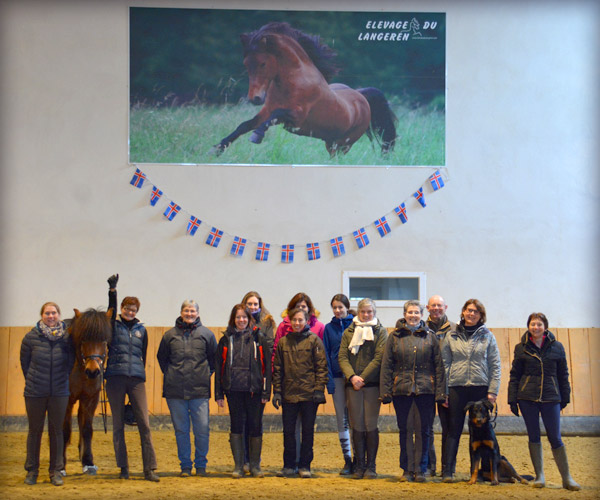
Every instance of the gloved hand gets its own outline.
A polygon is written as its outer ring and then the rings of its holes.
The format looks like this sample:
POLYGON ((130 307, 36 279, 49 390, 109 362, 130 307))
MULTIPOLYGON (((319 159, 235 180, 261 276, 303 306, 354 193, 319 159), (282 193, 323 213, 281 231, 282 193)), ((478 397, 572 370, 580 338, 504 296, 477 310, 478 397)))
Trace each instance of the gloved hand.
POLYGON ((117 274, 113 274, 115 275, 110 276, 107 280, 110 289, 115 289, 119 278, 119 275, 117 274))
POLYGON ((392 402, 392 396, 388 394, 385 395, 380 397, 379 400, 384 404, 388 404, 392 402))
POLYGON ((282 399, 281 394, 277 393, 276 392, 273 396, 272 401, 272 405, 276 408, 274 409, 279 409, 280 406, 282 402, 282 399))
POLYGON ((562 402, 561 400, 560 407, 562 411, 568 404, 568 402, 562 402))
POLYGON ((518 404, 516 403, 510 403, 510 407, 511 411, 514 415, 518 417, 519 415, 519 411, 518 404))
POLYGON ((326 399, 325 395, 323 391, 314 391, 313 394, 313 402, 317 403, 318 404, 322 404, 326 403, 326 399))

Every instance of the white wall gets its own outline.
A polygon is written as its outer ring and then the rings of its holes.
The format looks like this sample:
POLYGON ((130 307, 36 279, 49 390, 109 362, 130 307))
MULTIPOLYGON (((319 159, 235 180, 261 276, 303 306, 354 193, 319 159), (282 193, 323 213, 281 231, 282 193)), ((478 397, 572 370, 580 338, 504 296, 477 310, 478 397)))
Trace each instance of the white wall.
MULTIPOLYGON (((259 290, 272 313, 279 314, 295 291, 307 291, 328 322, 330 297, 339 291, 344 270, 426 271, 428 294, 441 293, 450 305, 449 316, 455 320, 465 299, 478 296, 487 307, 490 326, 522 326, 531 310, 545 311, 554 327, 597 327, 598 271, 598 35, 599 9, 596 1, 475 2, 407 1, 303 1, 302 9, 447 12, 447 164, 451 178, 444 189, 428 197, 428 208, 411 210, 409 223, 382 239, 373 234, 370 247, 357 252, 351 240, 345 257, 334 260, 326 247, 319 262, 307 262, 303 255, 292 265, 281 264, 276 250, 267 263, 254 262, 252 247, 241 260, 228 256, 229 240, 216 250, 204 245, 204 239, 185 236, 185 220, 165 221, 160 210, 148 206, 148 190, 135 190, 128 184, 134 170, 127 160, 128 93, 128 1, 7 0, 0 4, 1 68, 1 174, 2 216, 0 326, 33 324, 42 301, 57 300, 67 317, 71 308, 106 305, 106 276, 120 272, 120 294, 137 294, 142 302, 140 318, 150 325, 172 325, 183 299, 194 298, 200 302, 205 325, 225 325, 230 308, 249 289, 259 290)), ((229 233, 278 243, 323 241, 337 234, 346 234, 386 213, 424 181, 426 174, 394 169, 205 167, 172 167, 144 166, 151 179, 186 209, 222 226, 229 233)), ((135 6, 248 7, 248 1, 136 2, 135 6)), ((266 1, 252 3, 255 8, 293 8, 294 2, 266 1)), ((379 310, 383 323, 390 327, 400 315, 399 310, 379 310)))

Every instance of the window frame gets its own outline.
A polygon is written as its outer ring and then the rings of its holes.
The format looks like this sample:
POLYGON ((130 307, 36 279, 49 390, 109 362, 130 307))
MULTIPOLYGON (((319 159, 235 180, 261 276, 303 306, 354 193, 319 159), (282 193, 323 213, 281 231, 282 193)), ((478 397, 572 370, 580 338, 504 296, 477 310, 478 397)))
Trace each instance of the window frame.
POLYGON ((343 281, 342 285, 343 293, 349 298, 351 307, 355 308, 359 301, 350 299, 350 278, 418 278, 418 297, 415 299, 399 300, 386 300, 373 298, 378 308, 402 308, 407 300, 419 300, 420 304, 425 304, 427 300, 426 285, 426 272, 384 271, 343 271, 342 279, 343 281))

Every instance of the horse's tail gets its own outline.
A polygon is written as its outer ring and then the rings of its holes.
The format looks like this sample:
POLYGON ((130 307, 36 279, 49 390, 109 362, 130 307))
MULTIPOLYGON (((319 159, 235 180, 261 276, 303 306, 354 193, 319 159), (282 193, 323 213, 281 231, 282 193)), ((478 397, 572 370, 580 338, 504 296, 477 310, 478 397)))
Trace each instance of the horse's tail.
POLYGON ((368 87, 368 88, 357 89, 367 100, 370 106, 371 112, 371 126, 367 133, 370 139, 373 140, 373 131, 375 134, 375 138, 381 142, 382 153, 386 153, 393 150, 397 136, 396 127, 397 119, 383 93, 378 88, 368 87))

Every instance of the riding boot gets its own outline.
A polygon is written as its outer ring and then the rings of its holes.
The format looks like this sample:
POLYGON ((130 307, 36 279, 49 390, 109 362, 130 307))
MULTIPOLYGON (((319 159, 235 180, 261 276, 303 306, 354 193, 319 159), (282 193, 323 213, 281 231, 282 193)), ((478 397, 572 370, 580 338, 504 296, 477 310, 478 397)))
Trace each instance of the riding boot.
POLYGON ((379 430, 375 429, 366 433, 366 452, 367 458, 366 471, 364 477, 366 478, 373 479, 377 477, 376 468, 376 458, 378 450, 379 442, 379 430))
POLYGON ((359 431, 353 431, 352 435, 353 439, 354 455, 354 467, 353 478, 358 479, 362 479, 365 473, 366 433, 359 431))
POLYGON ((253 477, 264 477, 264 474, 261 469, 260 464, 262 444, 262 436, 255 437, 249 437, 249 471, 253 477))
POLYGON ((555 461, 562 478, 563 484, 563 488, 574 491, 577 491, 581 489, 580 485, 574 481, 570 474, 569 469, 565 446, 563 445, 560 447, 552 450, 555 461))
POLYGON ((532 486, 535 488, 541 488, 545 486, 545 480, 543 466, 543 451, 541 442, 537 443, 529 442, 529 452, 536 476, 532 486))
POLYGON ((243 434, 236 434, 230 433, 230 444, 232 453, 234 460, 234 470, 232 473, 232 478, 238 479, 244 476, 243 466, 244 464, 244 453, 243 434))

